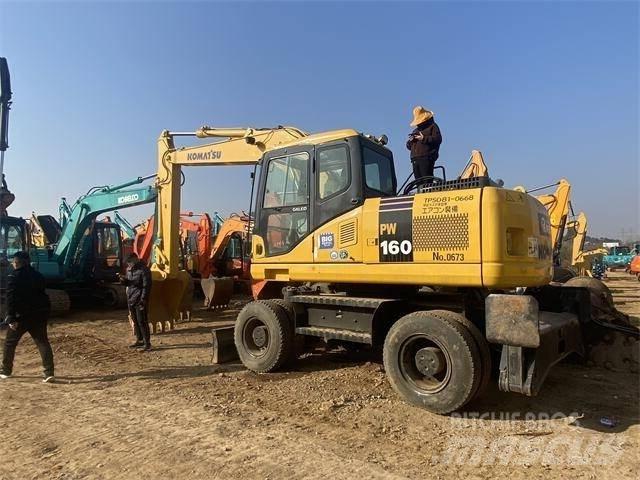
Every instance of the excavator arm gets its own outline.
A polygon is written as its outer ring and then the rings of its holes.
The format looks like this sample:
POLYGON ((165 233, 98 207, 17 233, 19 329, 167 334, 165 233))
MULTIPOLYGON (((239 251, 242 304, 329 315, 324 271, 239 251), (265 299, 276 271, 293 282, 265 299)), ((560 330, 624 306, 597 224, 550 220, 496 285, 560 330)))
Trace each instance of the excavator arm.
POLYGON ((53 255, 65 269, 71 265, 81 238, 84 232, 88 228, 98 215, 111 211, 117 208, 126 208, 151 203, 156 200, 156 189, 152 186, 148 186, 131 189, 125 188, 133 185, 140 184, 151 177, 140 177, 134 180, 120 185, 100 187, 91 190, 85 195, 79 198, 71 208, 68 217, 64 223, 63 229, 53 255))
POLYGON ((576 219, 567 222, 567 229, 572 229, 576 233, 572 240, 571 266, 574 266, 582 261, 584 250, 583 251, 587 230, 587 216, 582 212, 580 212, 576 219))
POLYGON ((561 179, 557 184, 556 190, 553 194, 541 195, 536 197, 545 207, 549 213, 551 237, 551 244, 552 248, 554 265, 559 265, 560 252, 565 231, 567 219, 570 209, 570 198, 571 184, 565 179, 561 179))
POLYGON ((119 226, 127 239, 134 239, 136 234, 135 228, 129 223, 127 219, 122 216, 118 211, 114 211, 114 219, 115 223, 119 226))
POLYGON ((157 235, 154 246, 153 262, 151 267, 154 283, 150 305, 150 315, 159 322, 165 324, 172 321, 180 311, 189 307, 190 299, 184 298, 192 279, 187 272, 179 269, 179 239, 181 172, 182 166, 257 165, 265 152, 307 136, 305 132, 293 127, 280 127, 263 129, 245 128, 211 128, 205 126, 194 132, 177 132, 163 131, 158 140, 158 171, 155 185, 158 193, 157 224, 157 235), (197 146, 175 147, 175 137, 210 138, 220 139, 216 142, 197 146))
POLYGON ((152 270, 159 279, 169 277, 178 271, 179 259, 178 239, 180 202, 181 170, 183 166, 248 165, 258 164, 264 152, 306 136, 305 132, 293 127, 281 127, 266 129, 239 128, 221 129, 203 127, 192 133, 163 131, 158 141, 158 171, 156 183, 158 194, 158 233, 154 250, 156 255, 152 270), (178 136, 189 136, 199 138, 222 138, 223 140, 210 144, 187 147, 176 148, 173 139, 178 136))
MULTIPOLYGON (((195 214, 192 212, 183 212, 180 216, 180 237, 185 247, 189 242, 189 232, 195 234, 196 240, 195 267, 201 278, 208 278, 211 273, 211 263, 208 261, 211 253, 212 235, 213 229, 211 218, 207 213, 195 214), (191 219, 198 216, 201 219, 197 222, 191 219)), ((187 253, 185 248, 185 255, 187 253)))

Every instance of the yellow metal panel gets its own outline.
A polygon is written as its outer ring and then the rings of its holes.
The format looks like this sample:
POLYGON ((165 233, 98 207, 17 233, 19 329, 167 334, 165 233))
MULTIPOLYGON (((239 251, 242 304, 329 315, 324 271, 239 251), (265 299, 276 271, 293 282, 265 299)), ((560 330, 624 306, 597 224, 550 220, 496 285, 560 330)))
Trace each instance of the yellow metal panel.
POLYGON ((335 262, 331 263, 310 263, 290 264, 286 265, 287 274, 283 275, 283 263, 253 263, 251 267, 252 277, 256 280, 268 279, 305 282, 305 281, 354 283, 421 285, 464 286, 482 286, 481 277, 481 266, 477 264, 455 264, 447 265, 445 269, 441 264, 394 263, 382 264, 370 264, 347 262, 335 262))
POLYGON ((491 187, 483 188, 482 214, 482 238, 483 282, 486 287, 497 288, 520 286, 534 286, 548 284, 552 277, 552 255, 549 216, 543 205, 531 196, 519 191, 491 187))

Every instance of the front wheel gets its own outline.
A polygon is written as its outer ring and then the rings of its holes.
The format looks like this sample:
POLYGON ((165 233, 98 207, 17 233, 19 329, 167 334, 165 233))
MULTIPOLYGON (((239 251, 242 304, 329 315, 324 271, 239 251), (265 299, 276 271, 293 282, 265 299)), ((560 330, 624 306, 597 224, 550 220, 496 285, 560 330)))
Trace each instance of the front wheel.
POLYGON ((461 324, 438 315, 433 315, 426 311, 417 311, 409 314, 399 319, 390 330, 385 339, 383 357, 385 370, 392 386, 406 401, 435 413, 444 414, 455 411, 470 401, 476 392, 480 381, 482 360, 479 350, 470 332, 461 324))
POLYGON ((234 341, 240 360, 248 369, 258 373, 265 373, 277 370, 289 360, 293 351, 293 330, 291 322, 285 309, 274 303, 266 301, 253 301, 245 306, 238 315, 234 331, 234 341))

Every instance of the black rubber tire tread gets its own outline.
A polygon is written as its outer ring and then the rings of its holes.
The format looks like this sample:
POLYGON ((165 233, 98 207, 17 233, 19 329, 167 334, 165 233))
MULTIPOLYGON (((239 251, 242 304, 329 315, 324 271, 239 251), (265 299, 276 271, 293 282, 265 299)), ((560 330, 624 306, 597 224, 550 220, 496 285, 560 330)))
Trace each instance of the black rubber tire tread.
POLYGON ((285 300, 280 298, 276 298, 267 300, 266 301, 274 303, 278 305, 285 310, 292 325, 295 317, 295 313, 293 305, 285 300))
POLYGON ((248 303, 239 313, 235 324, 234 335, 234 342, 240 359, 245 367, 257 373, 266 373, 278 370, 290 359, 293 349, 293 330, 285 309, 274 303, 267 301, 259 300, 248 303), (266 354, 260 357, 254 357, 247 350, 243 341, 243 331, 245 323, 252 318, 257 318, 267 327, 269 334, 269 344, 266 354))
POLYGON ((46 289, 45 292, 49 296, 50 306, 51 304, 50 316, 54 318, 59 317, 63 317, 70 313, 71 307, 71 301, 69 296, 67 292, 63 290, 57 289, 46 289))
POLYGON ((473 398, 481 396, 486 390, 490 382, 492 370, 492 364, 491 353, 488 342, 477 326, 463 315, 456 312, 445 310, 438 310, 430 312, 446 318, 449 320, 458 322, 468 329, 475 341, 479 351, 481 359, 481 374, 478 389, 473 398))
POLYGON ((403 398, 412 404, 438 414, 447 414, 459 409, 471 400, 479 384, 481 373, 481 359, 479 349, 475 342, 471 333, 458 322, 434 315, 429 311, 417 311, 403 316, 392 326, 385 339, 383 353, 383 360, 387 377, 395 391, 403 398), (417 333, 427 333, 439 339, 447 349, 455 366, 452 370, 451 378, 447 386, 441 391, 434 394, 424 394, 413 389, 409 383, 405 381, 399 369, 397 360, 401 344, 406 338, 417 333))
POLYGON ((265 300, 264 301, 281 308, 286 314, 290 324, 292 339, 292 346, 291 351, 287 360, 285 360, 286 364, 292 364, 304 351, 304 342, 305 336, 296 334, 295 331, 295 311, 293 305, 284 299, 278 298, 274 298, 265 300))

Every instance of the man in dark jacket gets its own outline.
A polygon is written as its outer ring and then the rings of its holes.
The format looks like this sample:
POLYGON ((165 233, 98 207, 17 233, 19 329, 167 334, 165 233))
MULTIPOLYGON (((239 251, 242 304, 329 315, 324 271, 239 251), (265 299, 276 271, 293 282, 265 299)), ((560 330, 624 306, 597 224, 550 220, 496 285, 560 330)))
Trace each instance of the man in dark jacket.
POLYGON ((151 350, 150 335, 150 331, 148 322, 147 311, 151 288, 151 274, 149 269, 145 263, 141 261, 135 253, 131 253, 127 259, 127 268, 125 276, 121 277, 121 281, 127 287, 126 291, 129 310, 134 324, 134 329, 136 337, 136 342, 129 347, 131 348, 141 348, 145 351, 151 350))
POLYGON ((48 383, 54 380, 54 363, 52 349, 48 339, 47 330, 47 322, 50 309, 50 302, 45 290, 45 282, 44 277, 30 266, 30 258, 28 253, 21 251, 15 254, 12 262, 14 271, 8 276, 7 301, 7 317, 5 321, 9 327, 6 336, 4 346, 2 364, 0 368, 0 379, 5 379, 11 377, 16 348, 23 335, 28 332, 37 346, 42 359, 44 374, 44 382, 48 383))
MULTIPOLYGON (((442 137, 438 126, 433 119, 433 113, 421 106, 416 106, 413 111, 414 118, 410 125, 416 127, 410 135, 406 145, 409 150, 415 179, 433 176, 434 169, 434 165, 439 155, 439 149, 442 142, 442 137)), ((425 179, 424 184, 428 184, 432 183, 432 179, 425 179)))

